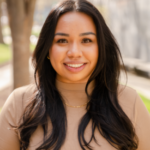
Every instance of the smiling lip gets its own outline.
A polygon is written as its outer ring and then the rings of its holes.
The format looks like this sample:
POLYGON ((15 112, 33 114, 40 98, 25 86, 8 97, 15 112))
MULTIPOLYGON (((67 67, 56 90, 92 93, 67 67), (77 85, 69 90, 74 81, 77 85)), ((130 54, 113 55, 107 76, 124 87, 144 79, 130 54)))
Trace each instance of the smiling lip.
POLYGON ((84 69, 87 63, 79 62, 67 62, 69 63, 64 63, 65 68, 69 71, 75 73, 76 73, 84 69), (82 66, 76 67, 69 66, 66 64, 73 64, 71 65, 76 64, 84 64, 82 66))

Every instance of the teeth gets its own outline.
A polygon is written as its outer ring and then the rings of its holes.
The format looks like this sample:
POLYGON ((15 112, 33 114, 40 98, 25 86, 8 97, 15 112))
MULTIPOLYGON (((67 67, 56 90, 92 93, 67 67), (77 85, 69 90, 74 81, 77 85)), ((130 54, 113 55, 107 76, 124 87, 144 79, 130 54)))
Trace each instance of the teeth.
POLYGON ((78 68, 76 67, 80 67, 84 64, 65 64, 68 66, 78 68))

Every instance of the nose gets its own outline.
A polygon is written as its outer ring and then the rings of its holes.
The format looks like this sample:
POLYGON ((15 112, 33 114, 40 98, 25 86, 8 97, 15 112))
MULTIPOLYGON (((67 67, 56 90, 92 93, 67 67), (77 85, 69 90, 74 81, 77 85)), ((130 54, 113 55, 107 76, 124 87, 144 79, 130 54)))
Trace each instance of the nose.
POLYGON ((80 58, 82 56, 82 52, 80 47, 78 43, 77 42, 73 42, 75 43, 70 44, 69 49, 67 52, 68 57, 73 58, 80 58))

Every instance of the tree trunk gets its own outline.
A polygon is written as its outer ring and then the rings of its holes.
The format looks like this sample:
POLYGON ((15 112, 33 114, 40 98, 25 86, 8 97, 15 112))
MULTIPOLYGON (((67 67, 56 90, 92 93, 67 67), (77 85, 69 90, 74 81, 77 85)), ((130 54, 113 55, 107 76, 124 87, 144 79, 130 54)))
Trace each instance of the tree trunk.
POLYGON ((33 20, 33 17, 35 5, 36 0, 6 0, 8 9, 9 19, 10 27, 11 29, 13 53, 13 70, 14 88, 29 84, 30 83, 29 72, 29 61, 30 51, 29 47, 30 43, 30 38, 33 20))
POLYGON ((1 10, 2 12, 1 8, 2 0, 0 0, 0 43, 4 43, 3 38, 2 30, 1 17, 1 10))

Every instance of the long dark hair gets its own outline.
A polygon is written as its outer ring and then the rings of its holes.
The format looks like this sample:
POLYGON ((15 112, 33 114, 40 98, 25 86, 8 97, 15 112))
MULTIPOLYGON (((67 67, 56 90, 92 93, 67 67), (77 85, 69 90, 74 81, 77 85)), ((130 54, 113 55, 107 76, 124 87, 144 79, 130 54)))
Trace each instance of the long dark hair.
POLYGON ((66 0, 61 3, 52 10, 48 16, 44 24, 40 34, 38 42, 33 55, 33 61, 35 68, 35 80, 37 88, 37 92, 31 102, 27 105, 25 109, 19 125, 17 129, 19 133, 21 148, 23 150, 27 149, 29 145, 29 140, 31 136, 37 128, 41 124, 44 132, 44 141, 36 150, 49 149, 59 150, 63 144, 65 140, 67 124, 66 118, 66 114, 64 106, 62 100, 62 98, 55 85, 56 73, 47 57, 53 41, 55 30, 59 17, 63 14, 67 12, 75 11, 82 12, 90 16, 93 20, 96 27, 99 52, 98 61, 96 67, 88 81, 85 90, 87 94, 89 99, 89 103, 87 105, 87 112, 82 118, 78 128, 78 138, 80 145, 83 150, 88 149, 92 150, 90 143, 92 139, 98 144, 99 144, 96 140, 94 134, 96 127, 99 132, 111 145, 117 149, 124 150, 136 150, 138 143, 138 139, 135 133, 134 127, 132 123, 128 117, 124 112, 118 102, 118 96, 117 92, 120 73, 120 65, 122 62, 120 51, 117 45, 114 37, 107 26, 102 16, 98 10, 89 2, 85 0, 66 0), (92 135, 90 141, 86 141, 84 137, 84 133, 87 126, 90 120, 92 121, 92 135), (93 80, 97 81, 91 95, 88 94, 87 90, 88 84, 93 80), (47 136, 48 130, 48 119, 50 119, 52 125, 52 129, 51 133, 47 136))

